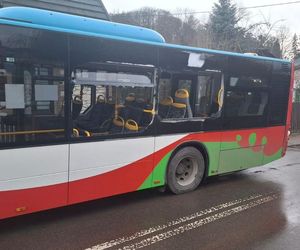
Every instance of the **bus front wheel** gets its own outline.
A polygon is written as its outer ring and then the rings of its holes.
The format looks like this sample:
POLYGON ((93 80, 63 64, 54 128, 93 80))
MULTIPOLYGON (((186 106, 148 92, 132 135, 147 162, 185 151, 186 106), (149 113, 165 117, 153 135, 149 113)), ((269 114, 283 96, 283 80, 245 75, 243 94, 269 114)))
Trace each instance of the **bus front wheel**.
POLYGON ((184 147, 177 152, 172 158, 169 164, 167 174, 167 183, 168 187, 172 192, 176 194, 180 194, 195 190, 199 185, 204 177, 205 169, 205 163, 204 158, 201 152, 194 147, 184 147))

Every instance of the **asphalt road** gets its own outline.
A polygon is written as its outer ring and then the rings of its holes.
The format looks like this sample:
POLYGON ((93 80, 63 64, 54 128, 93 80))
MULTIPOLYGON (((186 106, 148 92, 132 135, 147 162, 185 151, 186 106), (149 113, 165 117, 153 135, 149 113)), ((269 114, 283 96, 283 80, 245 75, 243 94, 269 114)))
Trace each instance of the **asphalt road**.
POLYGON ((300 148, 290 148, 285 158, 265 166, 230 175, 207 179, 204 184, 192 193, 176 196, 169 193, 160 193, 156 190, 150 190, 138 192, 64 208, 57 209, 16 218, 0 221, 0 249, 89 249, 137 249, 141 248, 152 249, 270 249, 300 249, 300 148))

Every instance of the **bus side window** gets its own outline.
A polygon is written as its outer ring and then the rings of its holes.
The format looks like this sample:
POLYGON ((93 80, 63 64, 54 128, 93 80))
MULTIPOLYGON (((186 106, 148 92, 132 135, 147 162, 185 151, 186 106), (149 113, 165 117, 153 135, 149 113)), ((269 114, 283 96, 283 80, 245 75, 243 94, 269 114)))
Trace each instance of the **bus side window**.
POLYGON ((225 111, 224 117, 225 121, 224 126, 227 128, 244 127, 242 128, 252 127, 265 126, 267 121, 267 109, 269 101, 269 88, 264 86, 267 86, 267 82, 263 78, 246 76, 233 76, 235 77, 230 77, 229 82, 231 87, 226 91, 225 96, 225 111))
POLYGON ((198 77, 198 81, 196 95, 195 111, 196 110, 195 117, 219 117, 222 108, 223 90, 222 82, 222 78, 221 74, 207 74, 201 75, 201 72, 198 77))
POLYGON ((44 145, 53 142, 66 141, 65 98, 65 71, 67 63, 67 36, 64 34, 41 30, 19 27, 1 26, 0 44, 5 48, 6 55, 1 53, 0 58, 0 146, 31 145, 35 144, 44 145), (51 50, 44 49, 50 46, 51 50))
POLYGON ((221 74, 217 73, 212 74, 204 72, 203 74, 199 73, 199 75, 189 75, 185 77, 183 74, 179 75, 171 75, 170 79, 160 79, 159 86, 159 104, 158 113, 161 119, 189 119, 199 117, 211 117, 209 116, 219 117, 221 112, 223 96, 222 81, 221 74))
POLYGON ((289 96, 289 89, 291 66, 286 63, 277 62, 273 62, 273 71, 271 81, 270 106, 269 125, 280 125, 285 124, 286 120, 286 116, 289 96))
POLYGON ((90 108, 91 108, 93 104, 92 95, 92 87, 89 85, 81 85, 75 84, 73 85, 72 96, 72 115, 74 119, 80 115, 87 113, 90 108))
POLYGON ((265 111, 268 103, 269 95, 268 90, 262 87, 266 85, 266 81, 262 79, 255 77, 247 77, 244 76, 240 77, 230 77, 230 90, 226 92, 225 101, 226 99, 226 108, 225 117, 238 117, 261 116, 265 115, 265 111), (243 86, 242 88, 239 86, 243 86))
POLYGON ((134 70, 130 70, 123 66, 123 70, 119 72, 121 66, 117 67, 114 65, 105 65, 104 68, 109 68, 109 70, 98 68, 97 70, 91 69, 77 69, 73 72, 74 78, 73 101, 77 96, 83 104, 83 111, 77 116, 73 116, 73 134, 75 137, 82 136, 89 137, 129 133, 135 133, 144 131, 151 123, 154 115, 153 96, 154 87, 153 82, 154 76, 152 67, 148 70, 138 68, 134 70), (88 83, 90 88, 88 94, 83 90, 88 87, 88 83), (85 72, 84 78, 82 72, 85 72))

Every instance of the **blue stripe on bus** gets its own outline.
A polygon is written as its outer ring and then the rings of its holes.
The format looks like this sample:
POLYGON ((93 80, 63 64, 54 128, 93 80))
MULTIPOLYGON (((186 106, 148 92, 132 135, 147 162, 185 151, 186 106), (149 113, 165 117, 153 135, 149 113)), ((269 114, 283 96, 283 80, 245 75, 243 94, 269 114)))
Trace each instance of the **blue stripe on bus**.
POLYGON ((165 43, 164 39, 158 32, 148 29, 136 26, 121 24, 100 20, 67 14, 50 11, 36 9, 23 7, 10 7, 6 8, 0 9, 0 24, 3 24, 17 26, 54 31, 87 36, 99 37, 116 40, 157 46, 177 49, 195 52, 234 56, 246 58, 273 61, 277 61, 286 63, 290 63, 290 61, 276 58, 249 55, 245 54, 223 51, 179 45, 165 43), (45 17, 49 14, 48 18, 45 17))

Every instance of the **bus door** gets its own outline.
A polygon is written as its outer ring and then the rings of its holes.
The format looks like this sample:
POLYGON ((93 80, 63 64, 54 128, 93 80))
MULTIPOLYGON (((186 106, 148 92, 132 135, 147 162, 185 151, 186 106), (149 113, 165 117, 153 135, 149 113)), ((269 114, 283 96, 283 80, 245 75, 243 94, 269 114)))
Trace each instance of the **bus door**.
POLYGON ((155 68, 151 66, 131 65, 119 65, 107 63, 101 64, 90 64, 86 66, 81 66, 73 70, 72 102, 82 104, 72 107, 80 108, 80 112, 73 112, 72 126, 73 132, 72 138, 73 142, 70 146, 69 203, 73 203, 105 197, 151 187, 152 180, 151 175, 153 168, 154 138, 153 118, 154 114, 154 92, 155 68))

